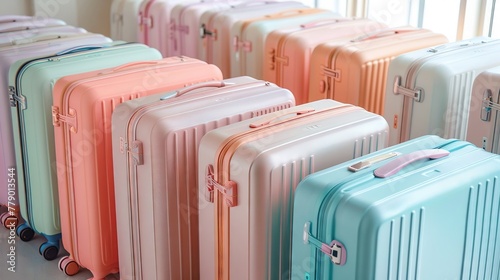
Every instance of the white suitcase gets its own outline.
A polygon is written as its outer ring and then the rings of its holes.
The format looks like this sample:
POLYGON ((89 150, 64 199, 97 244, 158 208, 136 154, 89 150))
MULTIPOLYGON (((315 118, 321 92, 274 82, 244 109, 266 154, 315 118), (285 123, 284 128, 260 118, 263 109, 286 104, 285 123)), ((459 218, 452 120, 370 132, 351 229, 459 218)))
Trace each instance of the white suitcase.
POLYGON ((383 116, 390 125, 390 146, 421 136, 431 134, 440 136, 444 138, 454 138, 465 140, 467 133, 468 113, 471 97, 472 84, 476 76, 481 72, 490 68, 500 65, 500 40, 496 40, 486 37, 476 37, 472 39, 449 43, 431 48, 427 48, 399 55, 390 62, 387 78, 386 96, 383 116))
POLYGON ((472 86, 472 94, 468 119, 466 140, 492 153, 500 154, 500 66, 489 69, 481 73, 476 77, 472 86))
POLYGON ((137 41, 137 17, 139 10, 139 6, 142 0, 113 0, 111 5, 110 22, 110 37, 114 40, 121 40, 131 42, 137 41))

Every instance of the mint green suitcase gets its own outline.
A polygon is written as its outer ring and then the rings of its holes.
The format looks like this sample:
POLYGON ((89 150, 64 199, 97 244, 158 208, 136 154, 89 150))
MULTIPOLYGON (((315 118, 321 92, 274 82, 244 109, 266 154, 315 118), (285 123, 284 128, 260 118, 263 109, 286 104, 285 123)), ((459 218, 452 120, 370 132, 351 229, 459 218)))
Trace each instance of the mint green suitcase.
POLYGON ((39 252, 45 259, 50 260, 57 258, 60 245, 61 232, 59 216, 59 202, 57 180, 57 169, 55 157, 54 135, 51 109, 53 97, 52 90, 56 81, 63 76, 118 66, 130 62, 161 59, 161 55, 158 51, 143 44, 119 42, 113 42, 103 45, 90 45, 68 50, 53 56, 33 58, 18 61, 9 68, 9 89, 12 102, 11 107, 18 185, 21 215, 26 222, 18 226, 17 233, 24 242, 32 239, 35 233, 42 234, 48 241, 39 246, 39 252))

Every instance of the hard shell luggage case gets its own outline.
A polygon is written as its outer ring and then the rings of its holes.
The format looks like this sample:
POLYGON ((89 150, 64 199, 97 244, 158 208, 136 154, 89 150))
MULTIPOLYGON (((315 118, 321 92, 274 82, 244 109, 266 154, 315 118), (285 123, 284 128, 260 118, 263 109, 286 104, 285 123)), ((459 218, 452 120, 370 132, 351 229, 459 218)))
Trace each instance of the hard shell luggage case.
POLYGON ((16 23, 27 22, 31 22, 32 24, 39 25, 43 25, 45 24, 49 25, 56 22, 60 22, 65 23, 61 20, 57 19, 48 17, 38 16, 33 16, 19 15, 11 14, 9 15, 0 15, 0 26, 4 24, 16 23))
POLYGON ((500 79, 500 66, 486 70, 477 75, 472 85, 472 91, 469 109, 466 140, 492 153, 500 154, 500 79))
POLYGON ((293 106, 294 102, 293 96, 289 91, 266 82, 248 77, 237 77, 220 82, 204 83, 178 90, 175 96, 167 94, 153 96, 124 103, 118 107, 113 115, 113 150, 115 166, 115 178, 120 267, 121 279, 203 279, 204 275, 199 275, 199 260, 198 241, 199 231, 203 235, 206 229, 198 227, 198 185, 197 170, 198 144, 203 135, 212 129, 293 106), (136 147, 143 153, 135 154, 136 147), (159 100, 164 96, 169 97, 165 100, 159 100))
MULTIPOLYGON (((18 188, 21 211, 21 215, 27 222, 17 227, 17 233, 25 240, 30 240, 35 232, 42 234, 49 240, 40 246, 39 251, 46 259, 55 259, 58 254, 60 236, 61 236, 59 201, 57 185, 57 167, 55 157, 54 134, 51 109, 52 101, 52 91, 54 83, 63 76, 115 66, 134 61, 160 59, 161 55, 158 51, 141 44, 124 44, 120 42, 111 42, 107 37, 101 44, 67 50, 56 55, 18 60, 9 69, 9 87, 12 103, 11 111, 16 161, 16 168, 18 176, 18 188)), ((85 151, 86 146, 78 147, 79 151, 85 151)), ((65 121, 72 122, 72 115, 65 121)), ((91 134, 93 131, 84 131, 91 134)))
POLYGON ((109 40, 100 34, 82 33, 78 32, 85 32, 77 28, 74 34, 60 34, 48 36, 33 36, 26 38, 14 40, 0 45, 0 94, 2 99, 0 102, 0 142, 2 143, 0 147, 0 166, 1 170, 10 170, 9 172, 5 171, 0 173, 0 205, 8 206, 8 212, 0 213, 0 221, 4 226, 17 224, 20 218, 19 211, 20 202, 18 198, 19 192, 11 187, 17 188, 17 175, 14 142, 10 108, 11 100, 9 100, 8 83, 8 75, 10 66, 16 61, 24 59, 28 57, 53 54, 71 48, 76 45, 81 45, 90 42, 101 42, 109 40), (13 173, 15 178, 10 178, 13 173))
POLYGON ((138 25, 137 18, 139 11, 139 7, 141 3, 141 0, 113 0, 111 4, 110 21, 110 37, 114 40, 121 40, 131 42, 137 42, 137 23, 138 25))
POLYGON ((309 101, 327 98, 360 106, 374 113, 383 114, 386 91, 386 83, 388 68, 391 61, 397 56, 404 53, 449 42, 445 36, 426 29, 407 27, 398 27, 385 30, 377 31, 354 39, 347 43, 341 44, 327 42, 319 45, 315 48, 311 56, 309 79, 309 101))
POLYGON ((22 31, 34 30, 45 27, 50 27, 63 26, 67 24, 64 21, 57 19, 48 18, 43 21, 19 21, 0 23, 0 35, 1 37, 10 35, 7 33, 22 31))
POLYGON ((206 39, 203 46, 202 52, 204 51, 207 53, 202 57, 208 62, 217 65, 221 70, 225 78, 231 76, 229 55, 232 44, 230 34, 231 27, 239 21, 294 9, 307 8, 305 5, 297 1, 252 1, 237 5, 230 9, 220 11, 213 14, 205 24, 202 33, 206 39))
POLYGON ((447 138, 466 139, 472 86, 475 77, 484 70, 500 65, 500 56, 497 55, 500 50, 500 40, 486 37, 476 37, 468 40, 459 41, 414 51, 396 57, 391 63, 388 70, 384 117, 391 125, 390 141, 391 145, 428 134, 432 134, 447 138))
POLYGON ((204 230, 199 243, 200 251, 201 279, 290 279, 293 198, 295 188, 300 180, 311 173, 368 153, 386 147, 388 138, 388 123, 380 116, 369 112, 359 107, 330 100, 322 100, 301 105, 274 113, 212 130, 203 137, 199 146, 199 159, 198 178, 206 178, 199 185, 199 193, 204 195, 200 201, 199 218, 199 228, 204 230))
POLYGON ((245 1, 235 1, 212 1, 190 2, 179 2, 172 8, 170 26, 171 30, 168 47, 168 52, 171 56, 180 55, 201 59, 198 54, 201 47, 202 41, 200 34, 202 16, 205 12, 209 11, 214 13, 222 10, 229 9, 233 6, 241 3, 245 1))
POLYGON ((24 26, 20 26, 16 22, 15 25, 10 25, 5 24, 0 26, 0 43, 0 47, 5 44, 10 43, 17 40, 33 38, 34 36, 54 34, 60 35, 78 33, 88 33, 85 29, 68 25, 58 25, 54 26, 40 27, 32 28, 24 26), (1 33, 2 30, 10 30, 7 32, 1 33))
POLYGON ((353 38, 378 30, 386 28, 386 25, 370 19, 364 19, 336 18, 338 19, 311 21, 297 28, 279 29, 268 34, 265 43, 265 62, 262 69, 264 79, 275 83, 292 91, 296 98, 298 104, 308 103, 310 61, 312 52, 317 45, 329 41, 341 44, 345 43, 353 38))
POLYGON ((296 191, 293 218, 293 279, 496 279, 500 279, 499 261, 500 243, 499 219, 500 195, 498 178, 500 174, 500 157, 476 147, 468 142, 442 139, 437 136, 423 136, 332 167, 309 176, 300 183, 296 191))
POLYGON ((237 21, 231 28, 230 33, 231 44, 230 53, 230 75, 234 77, 242 75, 248 75, 259 79, 263 78, 262 70, 263 65, 268 66, 265 62, 266 55, 265 52, 265 41, 268 34, 274 30, 278 30, 286 28, 298 27, 309 22, 317 20, 324 20, 340 18, 338 14, 323 9, 303 8, 301 9, 294 9, 267 15, 260 17, 237 21))
MULTIPOLYGON (((60 261, 60 267, 69 275, 76 273, 77 264, 90 270, 96 279, 103 279, 106 275, 118 272, 119 262, 115 200, 115 186, 113 178, 112 129, 112 115, 115 107, 126 101, 178 88, 195 83, 222 79, 222 75, 217 67, 198 60, 182 57, 171 57, 159 60, 134 62, 109 69, 105 69, 67 76, 60 79, 54 87, 54 104, 52 111, 56 149, 56 158, 61 215, 61 228, 64 248, 70 253, 70 257, 63 257, 60 261), (65 121, 69 117, 74 117, 74 121, 65 121)), ((126 210, 126 206, 117 208, 118 213, 126 210)), ((121 273, 121 279, 127 279, 121 273)), ((124 118, 118 114, 117 119, 124 118)))

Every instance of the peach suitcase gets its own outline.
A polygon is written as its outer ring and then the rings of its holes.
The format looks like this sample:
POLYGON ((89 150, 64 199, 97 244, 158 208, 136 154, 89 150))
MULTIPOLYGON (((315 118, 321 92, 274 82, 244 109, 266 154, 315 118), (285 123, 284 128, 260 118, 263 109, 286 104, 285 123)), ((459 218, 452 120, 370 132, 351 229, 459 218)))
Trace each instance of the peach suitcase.
MULTIPOLYGON (((154 279, 175 280, 179 279, 192 280, 203 278, 199 273, 198 232, 198 203, 197 182, 202 179, 197 178, 197 164, 198 144, 203 135, 212 129, 264 114, 293 106, 294 102, 293 96, 289 91, 266 82, 248 77, 237 77, 218 82, 204 83, 169 93, 151 96, 123 103, 113 112, 113 153, 115 165, 115 176, 117 217, 120 265, 120 275, 123 280, 141 280, 154 279)), ((200 227, 201 235, 207 230, 200 227)))
POLYGON ((75 274, 79 265, 88 268, 93 274, 95 279, 103 279, 107 274, 117 272, 119 267, 116 228, 111 132, 111 116, 115 107, 122 102, 144 96, 166 91, 199 82, 222 79, 220 71, 217 67, 198 60, 182 57, 171 57, 158 60, 138 61, 111 68, 67 76, 57 81, 55 85, 52 111, 56 149, 56 158, 61 218, 61 229, 63 246, 71 255, 60 260, 60 268, 67 274, 75 274))
POLYGON ((341 43, 366 33, 386 28, 386 25, 370 19, 360 19, 338 18, 337 19, 312 21, 304 24, 297 28, 292 28, 277 30, 270 33, 267 37, 265 43, 265 62, 262 66, 263 77, 264 79, 275 83, 292 91, 296 98, 297 104, 302 104, 308 102, 309 78, 309 74, 311 54, 314 48, 321 43, 329 41, 341 43))
POLYGON ((311 57, 309 81, 309 101, 327 98, 360 106, 374 113, 383 114, 386 91, 386 81, 390 62, 398 55, 412 51, 441 44, 448 42, 447 37, 442 34, 436 33, 426 29, 409 27, 405 26, 378 31, 354 39, 341 45, 335 42, 328 42, 318 45, 314 50, 311 57))
POLYGON ((345 161, 386 147, 388 142, 388 125, 383 117, 369 112, 359 107, 326 99, 300 105, 273 113, 232 124, 209 131, 202 139, 199 146, 198 178, 206 178, 199 182, 200 203, 199 216, 199 227, 204 230, 200 237, 200 264, 202 280, 260 280, 291 279, 291 249, 293 199, 296 186, 307 175, 345 161))

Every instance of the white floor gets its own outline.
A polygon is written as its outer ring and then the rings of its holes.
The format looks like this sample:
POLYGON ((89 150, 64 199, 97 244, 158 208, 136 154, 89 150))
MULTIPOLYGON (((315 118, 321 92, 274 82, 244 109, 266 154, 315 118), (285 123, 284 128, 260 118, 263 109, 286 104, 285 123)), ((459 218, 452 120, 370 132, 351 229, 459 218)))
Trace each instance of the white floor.
MULTIPOLYGON (((66 276, 63 272, 58 269, 58 262, 60 258, 68 254, 61 248, 58 258, 52 261, 45 260, 38 252, 39 246, 45 241, 43 237, 36 235, 30 242, 23 242, 16 235, 15 244, 9 244, 9 237, 10 231, 1 225, 0 230, 0 280, 43 280, 47 279, 56 280, 60 279, 77 280, 88 279, 92 277, 91 273, 87 270, 83 269, 77 274, 73 276, 66 276), (12 266, 9 263, 10 246, 15 246, 15 272, 11 272, 8 268, 12 266)), ((110 275, 105 279, 112 280, 119 280, 119 275, 110 275)))

